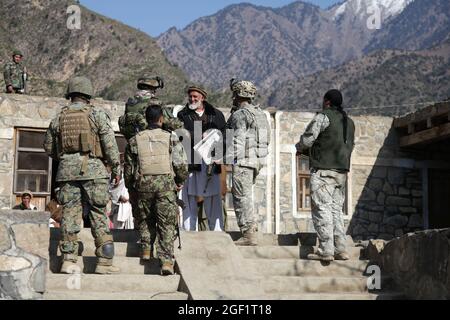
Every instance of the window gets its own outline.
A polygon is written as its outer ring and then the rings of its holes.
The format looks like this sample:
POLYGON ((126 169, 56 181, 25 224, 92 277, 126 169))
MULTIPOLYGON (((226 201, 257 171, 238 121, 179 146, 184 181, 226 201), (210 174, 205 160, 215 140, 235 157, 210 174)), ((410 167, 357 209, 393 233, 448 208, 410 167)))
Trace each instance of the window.
POLYGON ((41 130, 23 129, 17 129, 16 134, 16 150, 14 180, 14 194, 20 194, 24 191, 29 190, 37 195, 49 195, 51 192, 51 170, 52 162, 43 148, 43 145, 45 137, 45 131, 41 130))
POLYGON ((297 159, 297 173, 298 173, 297 177, 298 199, 297 204, 298 202, 298 211, 311 211, 311 196, 310 181, 311 173, 310 175, 309 159, 308 157, 301 155, 297 159))

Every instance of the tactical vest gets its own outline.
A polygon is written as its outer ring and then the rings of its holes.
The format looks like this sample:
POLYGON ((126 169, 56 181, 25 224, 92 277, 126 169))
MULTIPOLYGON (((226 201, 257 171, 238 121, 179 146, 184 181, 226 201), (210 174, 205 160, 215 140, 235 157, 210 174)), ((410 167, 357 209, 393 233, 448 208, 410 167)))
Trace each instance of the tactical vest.
POLYGON ((310 157, 311 167, 317 169, 350 171, 350 162, 354 144, 354 136, 355 128, 354 123, 351 118, 347 118, 347 143, 345 143, 344 134, 344 117, 342 113, 333 108, 324 110, 322 113, 326 115, 330 121, 330 126, 323 132, 318 137, 310 151, 310 157))
POLYGON ((264 158, 268 156, 269 152, 269 147, 271 136, 271 128, 266 116, 263 110, 258 106, 254 106, 250 104, 246 104, 242 109, 249 115, 252 120, 249 127, 250 135, 249 139, 247 139, 247 149, 256 148, 255 154, 257 158, 264 158))
POLYGON ((97 158, 103 158, 103 154, 99 136, 93 127, 89 118, 91 111, 91 106, 87 106, 79 110, 72 110, 68 108, 63 109, 59 118, 60 134, 60 155, 79 153, 88 154, 92 157, 97 158))
POLYGON ((151 104, 160 104, 159 100, 155 98, 143 97, 134 97, 129 99, 126 106, 125 114, 119 118, 119 127, 120 131, 128 141, 138 133, 147 129, 148 125, 145 116, 146 108, 151 104))
POLYGON ((154 130, 147 130, 137 134, 136 139, 138 150, 138 154, 140 169, 140 174, 144 176, 153 175, 157 175, 172 174, 172 164, 170 152, 171 133, 164 131, 161 129, 156 129, 154 130))

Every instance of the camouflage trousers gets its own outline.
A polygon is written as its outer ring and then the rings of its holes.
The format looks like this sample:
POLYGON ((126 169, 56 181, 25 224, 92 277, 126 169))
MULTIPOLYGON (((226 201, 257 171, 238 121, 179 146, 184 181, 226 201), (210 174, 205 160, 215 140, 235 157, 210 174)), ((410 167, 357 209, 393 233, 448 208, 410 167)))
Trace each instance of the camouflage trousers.
POLYGON ((313 223, 319 239, 319 254, 324 255, 334 255, 346 252, 346 239, 343 215, 343 208, 345 201, 345 187, 347 178, 346 174, 328 170, 319 170, 311 175, 312 213, 313 223))
POLYGON ((149 223, 146 218, 146 214, 141 208, 139 204, 139 193, 134 190, 129 190, 130 200, 129 200, 132 207, 132 213, 134 220, 135 230, 137 230, 139 234, 141 246, 143 249, 147 249, 151 247, 155 243, 157 234, 156 229, 156 219, 154 219, 149 223))
POLYGON ((107 242, 112 241, 112 236, 109 227, 109 223, 105 211, 109 199, 108 186, 108 179, 101 179, 97 180, 64 182, 57 193, 57 202, 63 206, 63 214, 61 226, 62 230, 62 240, 60 246, 62 254, 65 254, 77 256, 79 248, 78 239, 77 235, 81 230, 83 211, 83 204, 88 205, 90 209, 89 212, 89 217, 91 224, 91 232, 95 240, 96 249, 100 247, 107 242))
POLYGON ((168 191, 170 192, 156 193, 139 193, 139 208, 146 216, 146 221, 148 228, 153 228, 155 226, 157 237, 156 247, 157 255, 163 265, 164 262, 173 262, 174 254, 174 242, 176 238, 176 228, 178 208, 176 201, 176 196, 174 191, 168 191))
POLYGON ((258 222, 257 216, 255 215, 253 205, 253 186, 255 183, 257 175, 255 170, 256 169, 234 165, 232 173, 232 188, 233 202, 238 225, 242 232, 252 229, 257 230, 258 222))

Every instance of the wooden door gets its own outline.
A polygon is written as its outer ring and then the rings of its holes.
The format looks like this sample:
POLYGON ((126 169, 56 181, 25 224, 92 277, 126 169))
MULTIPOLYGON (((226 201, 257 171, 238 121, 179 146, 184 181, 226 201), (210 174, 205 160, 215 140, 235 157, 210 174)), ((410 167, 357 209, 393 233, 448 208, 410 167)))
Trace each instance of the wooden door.
POLYGON ((429 171, 429 228, 433 229, 450 228, 450 170, 436 170, 434 169, 429 171))

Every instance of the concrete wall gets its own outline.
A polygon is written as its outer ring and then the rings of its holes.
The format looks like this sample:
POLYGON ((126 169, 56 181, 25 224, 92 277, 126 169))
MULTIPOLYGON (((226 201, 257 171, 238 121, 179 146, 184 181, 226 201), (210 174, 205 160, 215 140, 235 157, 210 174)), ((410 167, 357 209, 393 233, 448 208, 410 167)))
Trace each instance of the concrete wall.
POLYGON ((48 268, 49 228, 48 229, 49 214, 40 212, 30 211, 22 211, 0 210, 0 299, 40 299, 45 291, 45 279, 48 268))

